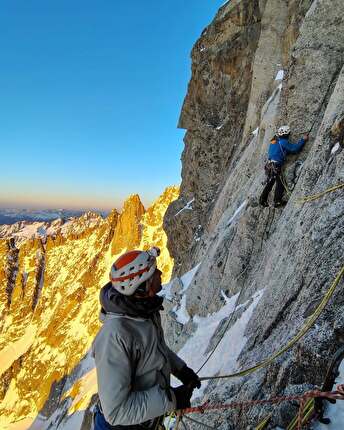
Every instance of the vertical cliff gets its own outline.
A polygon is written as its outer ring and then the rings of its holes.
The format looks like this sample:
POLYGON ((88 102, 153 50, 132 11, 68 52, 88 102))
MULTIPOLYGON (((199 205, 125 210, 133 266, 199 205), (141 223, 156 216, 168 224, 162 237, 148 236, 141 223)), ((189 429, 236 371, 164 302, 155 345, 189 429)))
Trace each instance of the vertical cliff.
MULTIPOLYGON (((170 252, 175 261, 174 273, 176 279, 171 288, 174 303, 168 308, 174 320, 166 320, 171 341, 184 357, 200 367, 222 335, 226 338, 199 374, 203 376, 234 372, 260 362, 285 346, 300 330, 317 307, 343 265, 344 200, 342 187, 306 204, 300 200, 303 196, 317 193, 344 182, 344 18, 343 1, 317 0, 292 1, 276 0, 232 0, 222 6, 213 21, 204 31, 192 50, 192 75, 178 125, 186 130, 182 160, 182 181, 179 198, 169 206, 164 221, 170 252), (310 132, 310 140, 299 155, 289 157, 285 169, 288 204, 283 208, 263 208, 257 205, 265 177, 264 168, 268 146, 278 126, 284 124, 291 125, 293 142, 298 140, 304 132, 310 132), (198 341, 200 346, 192 357, 189 353, 193 340, 198 339, 201 322, 210 314, 223 315, 207 340, 198 341), (198 266, 191 283, 180 282, 177 277, 198 266), (220 313, 227 306, 227 316, 220 313)), ((329 359, 342 343, 344 332, 342 278, 317 322, 295 346, 258 371, 240 378, 205 382, 200 400, 223 401, 298 393, 322 383, 329 359)), ((236 412, 209 415, 208 424, 226 428, 245 429, 255 425, 270 409, 252 408, 247 414, 236 412)), ((272 425, 286 426, 297 410, 289 403, 274 407, 272 425)))

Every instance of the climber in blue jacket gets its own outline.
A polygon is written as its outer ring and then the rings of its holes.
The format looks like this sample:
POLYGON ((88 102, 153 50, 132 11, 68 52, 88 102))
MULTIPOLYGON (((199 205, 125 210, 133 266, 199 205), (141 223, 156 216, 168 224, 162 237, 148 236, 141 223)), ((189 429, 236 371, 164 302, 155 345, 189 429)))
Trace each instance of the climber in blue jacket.
POLYGON ((289 143, 290 129, 289 125, 285 125, 280 127, 277 132, 277 136, 272 139, 269 147, 268 156, 268 160, 265 166, 266 180, 266 184, 260 197, 259 201, 262 206, 268 207, 268 196, 276 181, 274 200, 274 207, 279 207, 285 205, 286 202, 282 200, 284 191, 284 188, 281 177, 282 173, 282 167, 285 161, 286 155, 289 153, 298 153, 302 148, 309 137, 307 133, 295 144, 289 143))

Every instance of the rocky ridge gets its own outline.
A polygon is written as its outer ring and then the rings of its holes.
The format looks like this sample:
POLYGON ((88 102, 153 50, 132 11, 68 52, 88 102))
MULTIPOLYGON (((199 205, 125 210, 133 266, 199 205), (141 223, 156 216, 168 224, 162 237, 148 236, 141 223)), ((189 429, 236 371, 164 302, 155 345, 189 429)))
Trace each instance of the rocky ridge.
MULTIPOLYGON (((204 31, 192 50, 192 75, 178 125, 186 130, 182 160, 182 182, 179 198, 171 204, 165 215, 164 226, 168 236, 168 247, 175 261, 174 272, 175 279, 171 287, 173 302, 169 306, 165 325, 172 346, 184 355, 191 338, 197 336, 199 323, 211 313, 217 314, 232 297, 236 304, 227 317, 220 321, 207 345, 198 351, 199 358, 193 362, 200 366, 221 336, 227 321, 227 344, 220 347, 223 356, 215 355, 199 374, 211 377, 211 372, 228 373, 254 365, 282 348, 300 329, 319 303, 343 265, 344 200, 342 188, 309 203, 299 201, 303 196, 317 193, 344 182, 344 3, 338 0, 305 0, 301 2, 278 0, 232 0, 220 8, 214 20, 204 31), (263 169, 269 143, 278 126, 285 123, 290 124, 294 141, 306 132, 310 132, 310 140, 300 154, 289 157, 284 170, 289 190, 288 203, 283 209, 259 208, 258 199, 265 176, 263 169), (180 281, 180 276, 200 264, 187 290, 180 281), (237 348, 239 326, 245 328, 240 337, 241 347, 237 348), (179 318, 181 309, 189 318, 179 318)), ((290 350, 265 368, 242 378, 205 382, 200 400, 221 401, 264 398, 302 392, 322 384, 329 359, 342 344, 344 335, 343 280, 341 280, 329 303, 309 332, 290 350)), ((204 422, 220 428, 246 429, 254 427, 271 409, 264 407, 251 409, 246 413, 235 412, 208 415, 204 422)), ((284 428, 298 410, 288 402, 274 407, 270 428, 277 426, 284 428)))
MULTIPOLYGON (((165 280, 170 276, 173 263, 165 246, 167 240, 161 224, 164 212, 173 199, 178 197, 179 187, 169 187, 146 211, 137 195, 130 196, 125 203, 121 214, 114 210, 104 219, 96 214, 88 213, 64 223, 60 220, 38 225, 31 225, 32 238, 26 239, 21 228, 8 226, 7 237, 0 240, 0 429, 31 429, 58 428, 88 428, 89 413, 85 411, 97 390, 95 374, 88 352, 93 339, 99 328, 99 290, 108 280, 109 269, 116 256, 129 248, 146 249, 154 245, 162 246, 162 253, 157 262, 164 271, 165 280), (74 384, 80 377, 83 383, 74 384)), ((26 230, 29 225, 19 224, 26 230)))

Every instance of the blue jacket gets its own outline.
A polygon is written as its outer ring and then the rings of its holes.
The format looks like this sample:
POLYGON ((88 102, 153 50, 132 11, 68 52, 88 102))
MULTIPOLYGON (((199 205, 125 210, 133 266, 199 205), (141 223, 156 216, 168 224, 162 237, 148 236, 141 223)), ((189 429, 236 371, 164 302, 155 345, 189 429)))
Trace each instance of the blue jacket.
POLYGON ((302 137, 295 145, 289 142, 288 138, 278 138, 272 140, 269 147, 268 156, 269 160, 273 160, 277 162, 281 165, 283 165, 285 158, 288 153, 296 153, 300 151, 306 142, 302 137))

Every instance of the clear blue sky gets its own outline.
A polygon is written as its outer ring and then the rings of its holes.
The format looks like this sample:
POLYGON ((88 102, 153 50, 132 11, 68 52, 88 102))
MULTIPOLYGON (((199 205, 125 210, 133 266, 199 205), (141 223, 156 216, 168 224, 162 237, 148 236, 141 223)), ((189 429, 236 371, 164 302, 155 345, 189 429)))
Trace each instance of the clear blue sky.
POLYGON ((45 1, 10 0, 3 2, 0 18, 1 37, 0 42, 0 143, 1 147, 0 207, 90 207, 107 208, 118 206, 128 194, 138 192, 146 205, 158 196, 166 186, 180 182, 180 157, 183 146, 184 131, 176 128, 180 111, 190 77, 190 56, 191 48, 205 26, 210 23, 223 0, 106 0, 65 0, 45 1))

